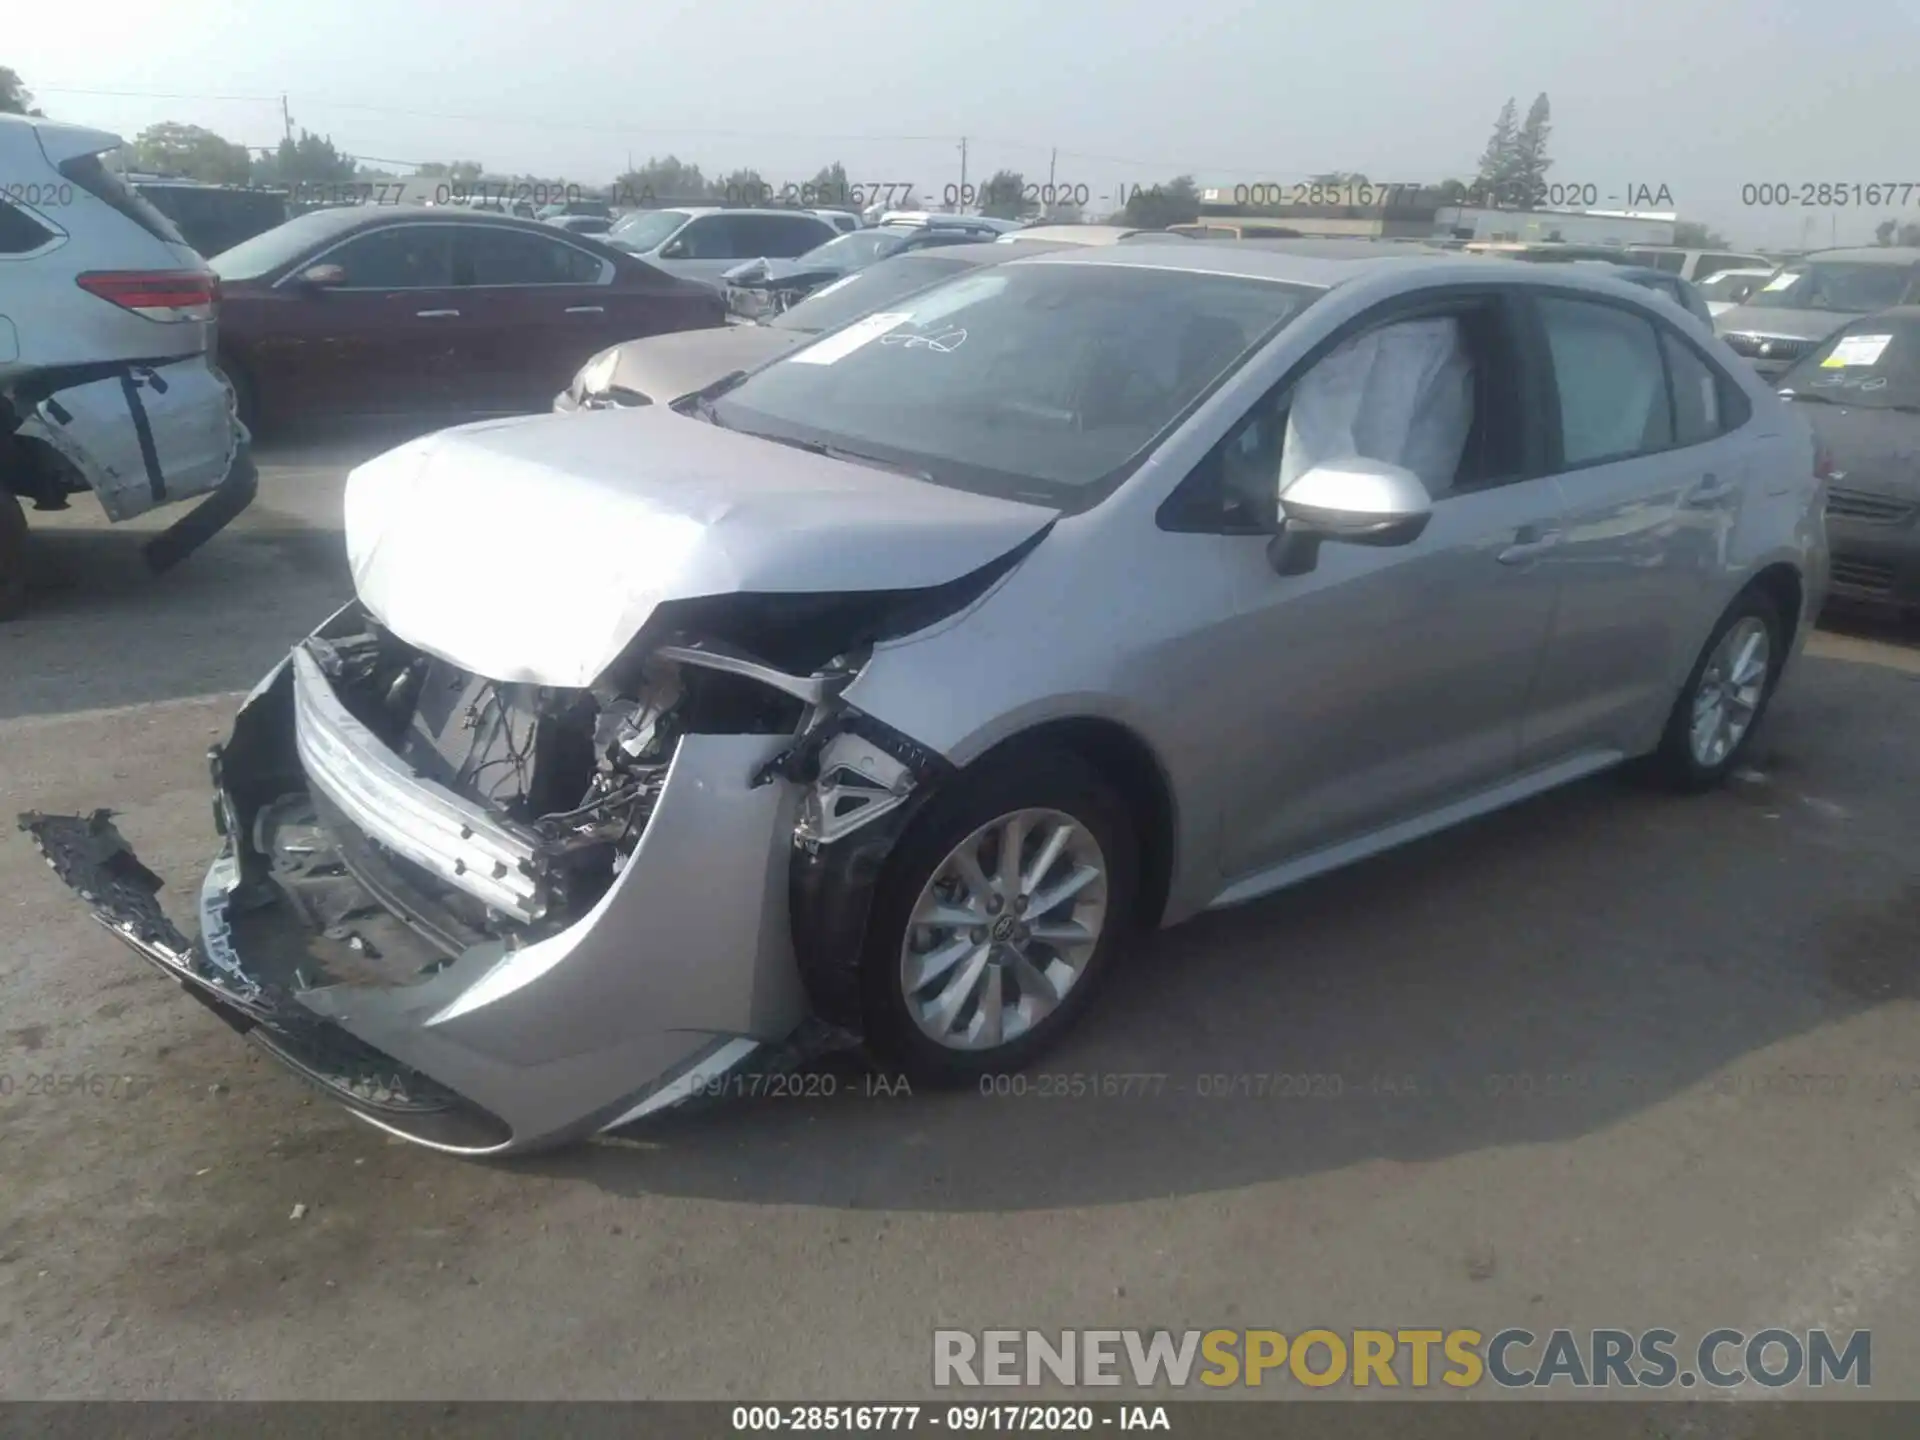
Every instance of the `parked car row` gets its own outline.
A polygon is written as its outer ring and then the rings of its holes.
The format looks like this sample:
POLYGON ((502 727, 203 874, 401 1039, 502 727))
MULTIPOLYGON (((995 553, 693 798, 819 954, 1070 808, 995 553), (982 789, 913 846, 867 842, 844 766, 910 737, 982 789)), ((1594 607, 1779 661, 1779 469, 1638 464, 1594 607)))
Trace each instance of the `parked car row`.
MULTIPOLYGON (((470 1156, 551 1147, 655 1114, 824 1025, 857 1035, 880 1063, 917 1083, 973 1083, 1037 1060, 1089 1010, 1132 936, 1269 892, 1631 759, 1680 790, 1709 788, 1735 769, 1828 587, 1822 492, 1833 476, 1801 413, 1670 299, 1594 265, 1530 266, 1378 246, 1128 237, 1102 246, 1020 238, 885 256, 768 320, 623 341, 595 358, 550 414, 441 430, 355 469, 343 511, 355 596, 260 681, 214 759, 220 851, 197 894, 198 942, 168 919, 109 814, 23 817, 53 868, 115 935, 361 1119, 414 1142, 470 1156)), ((300 277, 373 233, 320 236, 265 272, 318 290, 277 304, 328 306, 339 277, 300 277)), ((475 215, 424 256, 442 279, 448 252, 533 228, 475 215)), ((1892 350, 1861 341, 1843 355, 1863 394, 1892 350)))

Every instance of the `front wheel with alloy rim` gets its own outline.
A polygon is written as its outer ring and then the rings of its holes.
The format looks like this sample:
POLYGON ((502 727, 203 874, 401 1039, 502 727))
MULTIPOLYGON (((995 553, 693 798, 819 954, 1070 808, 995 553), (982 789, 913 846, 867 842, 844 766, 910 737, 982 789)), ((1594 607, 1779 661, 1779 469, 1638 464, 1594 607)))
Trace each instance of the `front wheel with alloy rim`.
POLYGON ((1786 657, 1786 629, 1777 607, 1766 594, 1754 589, 1738 598, 1715 627, 1676 701, 1654 761, 1659 776, 1681 789, 1700 790, 1718 784, 1732 769, 1762 717, 1786 657))
POLYGON ((1124 801, 1098 773, 1072 753, 1038 750, 986 761, 978 772, 964 772, 917 817, 887 863, 876 898, 862 963, 862 1006, 866 1039, 878 1058, 924 1084, 954 1083, 1022 1067, 1060 1037, 1089 1003, 1132 919, 1138 865, 1135 832, 1124 801))

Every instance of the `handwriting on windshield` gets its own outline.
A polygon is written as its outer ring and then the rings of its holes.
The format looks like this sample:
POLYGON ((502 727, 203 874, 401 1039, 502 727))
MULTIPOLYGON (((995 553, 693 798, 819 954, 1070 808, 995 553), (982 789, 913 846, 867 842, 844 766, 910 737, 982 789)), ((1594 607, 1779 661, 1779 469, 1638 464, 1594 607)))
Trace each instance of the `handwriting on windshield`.
POLYGON ((968 332, 963 328, 957 328, 935 335, 892 334, 882 337, 880 342, 883 346, 896 345, 908 350, 920 348, 944 354, 957 350, 967 340, 968 332))

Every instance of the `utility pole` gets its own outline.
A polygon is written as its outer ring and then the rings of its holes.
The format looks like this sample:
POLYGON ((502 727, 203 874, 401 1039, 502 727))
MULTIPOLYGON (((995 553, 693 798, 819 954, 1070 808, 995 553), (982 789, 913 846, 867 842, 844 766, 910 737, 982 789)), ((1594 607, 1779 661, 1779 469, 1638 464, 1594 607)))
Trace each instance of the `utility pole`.
POLYGON ((963 207, 966 203, 967 168, 967 152, 968 146, 966 137, 961 137, 959 144, 960 162, 961 161, 959 198, 963 207))
POLYGON ((288 106, 288 97, 284 92, 281 98, 282 103, 284 134, 289 143, 292 139, 292 123, 288 106))
POLYGON ((1050 215, 1055 209, 1054 195, 1055 171, 1057 163, 1057 146, 1050 151, 1049 174, 1047 188, 1041 209, 1041 215, 1045 217, 1050 215))

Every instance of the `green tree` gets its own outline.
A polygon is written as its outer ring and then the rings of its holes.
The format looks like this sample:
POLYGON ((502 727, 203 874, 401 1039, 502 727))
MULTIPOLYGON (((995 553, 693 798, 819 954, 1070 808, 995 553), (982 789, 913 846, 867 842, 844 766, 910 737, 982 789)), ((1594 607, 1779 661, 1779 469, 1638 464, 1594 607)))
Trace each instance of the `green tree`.
POLYGON ((1897 242, 1901 247, 1920 248, 1920 223, 1912 222, 1906 222, 1900 226, 1897 236, 1897 242))
POLYGON ((1517 169, 1518 124, 1516 102, 1510 97, 1499 112, 1493 132, 1479 161, 1474 188, 1483 200, 1496 204, 1509 204, 1517 169))
POLYGON ((829 207, 854 205, 855 199, 846 169, 841 162, 836 161, 830 165, 823 167, 807 182, 803 195, 811 198, 814 204, 829 207))
POLYGON ((1681 221, 1675 225, 1674 245, 1682 248, 1705 249, 1726 249, 1731 243, 1716 231, 1701 222, 1681 221))
POLYGON ((1011 220, 1021 218, 1031 210, 1025 199, 1026 182, 1020 172, 1002 169, 993 173, 978 192, 979 210, 986 216, 1011 220))
POLYGON ((43 116, 43 112, 33 106, 33 95, 25 86, 18 73, 8 67, 0 66, 0 114, 14 114, 38 117, 43 116))
POLYGON ((1121 213, 1121 224, 1140 228, 1162 229, 1175 224, 1191 223, 1199 218, 1200 196, 1192 175, 1181 175, 1165 183, 1148 186, 1134 185, 1126 194, 1125 206, 1121 213))
POLYGON ((649 158, 642 166, 616 177, 615 193, 622 203, 684 203, 708 198, 709 187, 700 166, 682 162, 674 155, 661 158, 649 158))
POLYGON ((302 128, 298 140, 283 139, 276 151, 255 163, 252 177, 255 181, 289 186, 330 184, 351 181, 355 178, 357 167, 353 158, 338 151, 328 137, 317 136, 302 128))
POLYGON ((1434 189, 1442 204, 1457 206, 1462 204, 1467 200, 1470 187, 1464 182, 1456 178, 1442 180, 1434 189))
POLYGON ((1892 219, 1886 219, 1879 223, 1875 229, 1876 244, 1885 247, 1893 245, 1899 226, 1899 221, 1892 219))
POLYGON ((713 197, 727 203, 752 205, 765 203, 772 198, 772 187, 768 186, 758 171, 752 168, 740 168, 714 180, 711 187, 713 197))
POLYGON ((474 184, 484 175, 485 168, 482 162, 467 160, 448 162, 430 162, 419 167, 416 173, 423 178, 443 179, 462 184, 474 184))
POLYGON ((1547 95, 1543 91, 1534 100, 1514 141, 1511 182, 1515 203, 1525 208, 1537 207, 1547 196, 1546 173, 1553 163, 1547 154, 1547 143, 1551 133, 1550 105, 1547 95))
POLYGON ((222 184, 244 184, 250 179, 252 165, 246 148, 202 127, 174 122, 160 122, 141 131, 132 144, 130 165, 132 169, 222 184))

